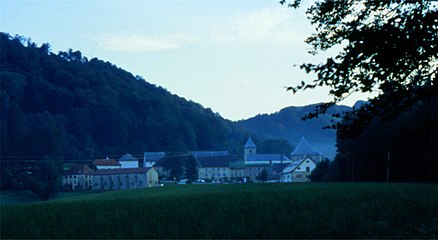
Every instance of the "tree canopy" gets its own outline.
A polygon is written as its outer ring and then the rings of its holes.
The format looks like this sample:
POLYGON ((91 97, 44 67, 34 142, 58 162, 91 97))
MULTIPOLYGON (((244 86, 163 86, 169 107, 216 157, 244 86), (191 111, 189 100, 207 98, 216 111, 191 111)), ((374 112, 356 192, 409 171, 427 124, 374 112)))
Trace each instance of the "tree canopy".
MULTIPOLYGON (((331 126, 339 129, 348 128, 340 133, 341 137, 354 137, 376 116, 380 116, 390 119, 419 101, 437 94, 437 80, 438 54, 437 50, 438 38, 437 3, 429 0, 387 0, 383 1, 351 0, 325 0, 317 1, 307 10, 308 18, 316 28, 316 32, 305 41, 312 46, 311 55, 336 47, 343 48, 336 56, 328 58, 324 63, 315 64, 311 63, 303 63, 300 67, 309 73, 316 73, 317 78, 312 81, 303 81, 298 85, 287 88, 294 92, 326 86, 330 88, 330 93, 333 97, 332 101, 322 105, 306 117, 311 118, 326 111, 329 107, 343 100, 353 93, 358 92, 368 93, 377 92, 377 96, 371 99, 365 104, 346 115, 347 121, 331 126)), ((296 0, 289 3, 290 7, 299 7, 302 0, 296 0)), ((286 0, 279 1, 285 5, 286 0)))
MULTIPOLYGON (((329 87, 332 101, 321 105, 313 112, 309 113, 305 118, 312 118, 326 112, 328 108, 356 92, 370 93, 377 91, 377 95, 342 116, 342 120, 330 126, 337 129, 337 141, 338 153, 334 161, 321 163, 312 175, 312 180, 357 181, 421 181, 432 182, 437 180, 437 112, 438 95, 437 83, 438 53, 437 49, 438 39, 438 3, 428 0, 377 0, 373 1, 361 0, 319 0, 307 9, 308 18, 316 28, 316 32, 305 41, 312 46, 311 55, 333 48, 341 49, 337 55, 329 58, 322 64, 305 63, 299 66, 308 73, 315 73, 317 78, 312 81, 302 81, 299 85, 287 88, 295 93, 318 87, 329 87)), ((289 7, 300 7, 301 0, 296 0, 289 3, 289 7)), ((342 115, 333 114, 336 118, 342 115)), ((285 4, 285 0, 279 2, 285 4)))

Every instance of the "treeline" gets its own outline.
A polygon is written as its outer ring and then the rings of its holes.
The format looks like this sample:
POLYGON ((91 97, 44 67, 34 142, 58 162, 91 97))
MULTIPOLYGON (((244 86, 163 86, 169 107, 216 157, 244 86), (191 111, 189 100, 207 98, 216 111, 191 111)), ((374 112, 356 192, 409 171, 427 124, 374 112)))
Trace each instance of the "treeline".
POLYGON ((233 150, 234 143, 243 142, 247 133, 223 118, 198 104, 173 95, 164 89, 148 83, 143 79, 106 62, 94 58, 89 60, 78 51, 69 51, 56 54, 50 52, 48 43, 38 47, 29 40, 19 37, 13 37, 1 32, 1 150, 2 159, 17 157, 41 158, 45 156, 64 159, 94 159, 100 156, 113 155, 121 155, 127 152, 140 153, 147 151, 180 151, 204 149, 212 150, 219 149, 233 150))
POLYGON ((354 130, 349 128, 339 129, 337 141, 338 153, 333 162, 321 162, 311 176, 313 181, 357 181, 422 182, 438 182, 438 158, 437 149, 438 145, 437 118, 437 106, 438 98, 434 96, 423 96, 421 100, 405 111, 396 116, 388 117, 377 117, 358 135, 354 138, 344 138, 354 130))

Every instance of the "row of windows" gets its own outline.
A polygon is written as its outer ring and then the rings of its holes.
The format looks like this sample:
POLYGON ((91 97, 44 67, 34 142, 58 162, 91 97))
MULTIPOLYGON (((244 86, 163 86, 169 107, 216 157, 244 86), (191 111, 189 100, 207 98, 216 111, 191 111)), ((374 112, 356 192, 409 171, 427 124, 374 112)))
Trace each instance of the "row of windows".
MULTIPOLYGON (((283 179, 291 179, 292 177, 292 175, 288 174, 287 174, 283 176, 283 179)), ((297 173, 296 178, 300 178, 303 176, 299 174, 298 175, 297 173)))
MULTIPOLYGON (((71 175, 67 176, 64 176, 64 179, 71 179, 71 178, 75 179, 78 177, 75 175, 71 176, 71 175)), ((91 176, 85 175, 85 178, 91 178, 91 176)))
POLYGON ((225 171, 228 169, 226 168, 207 168, 207 172, 208 170, 215 171, 225 171))

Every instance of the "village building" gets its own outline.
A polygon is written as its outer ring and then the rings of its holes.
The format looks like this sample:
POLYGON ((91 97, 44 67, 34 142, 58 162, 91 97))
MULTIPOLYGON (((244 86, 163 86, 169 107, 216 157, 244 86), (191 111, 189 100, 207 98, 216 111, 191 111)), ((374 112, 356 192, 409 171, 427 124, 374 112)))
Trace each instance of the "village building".
POLYGON ((92 189, 97 190, 109 190, 132 189, 143 188, 155 186, 159 186, 158 172, 153 168, 140 167, 142 168, 131 168, 109 169, 101 169, 96 171, 92 173, 92 189))
POLYGON ((268 175, 268 180, 279 180, 279 171, 277 166, 283 166, 288 165, 293 162, 287 157, 283 154, 257 154, 257 147, 250 136, 244 146, 244 154, 245 176, 250 181, 255 182, 260 181, 259 177, 261 176, 262 171, 266 171, 268 175))
POLYGON ((280 182, 306 182, 310 181, 309 177, 311 173, 316 167, 316 161, 314 161, 311 157, 307 156, 295 161, 291 164, 285 168, 284 168, 280 174, 280 182))
POLYGON ((301 159, 308 156, 312 158, 314 161, 318 163, 318 162, 322 161, 323 157, 322 153, 314 148, 303 136, 297 146, 291 154, 291 157, 292 161, 300 160, 301 159))
POLYGON ((139 167, 139 163, 138 159, 134 157, 130 154, 126 154, 120 158, 118 162, 119 162, 121 168, 137 168, 139 167))
POLYGON ((230 180, 237 175, 237 172, 231 170, 230 165, 231 160, 232 162, 232 156, 227 152, 192 152, 192 154, 195 158, 198 164, 198 178, 203 180, 224 181, 230 180))
POLYGON ((109 159, 108 157, 105 159, 95 159, 97 160, 93 161, 93 164, 98 170, 103 169, 117 169, 121 168, 121 164, 120 163, 113 159, 109 159))
POLYGON ((84 164, 68 164, 63 176, 62 183, 63 186, 68 190, 82 190, 91 189, 92 176, 93 170, 86 165, 84 164))

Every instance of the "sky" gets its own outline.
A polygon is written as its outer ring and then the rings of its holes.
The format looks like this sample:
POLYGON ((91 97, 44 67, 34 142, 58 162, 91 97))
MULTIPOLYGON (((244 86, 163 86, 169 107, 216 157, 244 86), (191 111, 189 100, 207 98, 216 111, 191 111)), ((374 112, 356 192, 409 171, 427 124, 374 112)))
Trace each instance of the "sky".
MULTIPOLYGON (((302 80, 312 80, 315 76, 307 74, 296 66, 305 63, 319 63, 336 53, 336 49, 313 56, 307 52, 312 48, 303 41, 315 31, 305 14, 307 0, 299 10, 280 5, 278 0, 159 0, 13 0, 0 0, 0 31, 8 33, 13 36, 17 34, 29 38, 37 44, 49 43, 53 52, 64 51, 69 49, 78 50, 89 59, 95 57, 112 63, 136 75, 140 75, 149 82, 162 87, 173 93, 211 109, 227 119, 238 120, 249 118, 259 114, 276 112, 287 106, 301 106, 331 100, 328 89, 310 90, 296 94, 286 91, 285 87, 298 85, 302 80)), ((367 99, 365 95, 354 95, 340 103, 352 106, 358 99, 367 99)))

